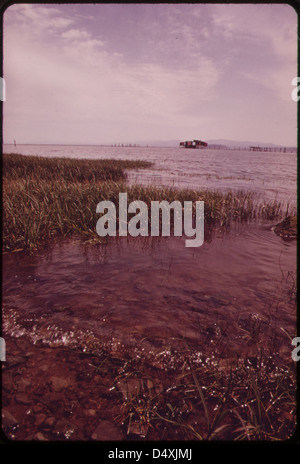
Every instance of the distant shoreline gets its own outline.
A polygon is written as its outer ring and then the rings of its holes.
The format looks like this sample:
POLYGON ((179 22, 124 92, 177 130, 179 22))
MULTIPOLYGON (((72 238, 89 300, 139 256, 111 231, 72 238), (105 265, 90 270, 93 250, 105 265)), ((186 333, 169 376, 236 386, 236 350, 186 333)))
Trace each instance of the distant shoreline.
MULTIPOLYGON (((125 148, 180 148, 179 144, 163 142, 141 142, 131 143, 127 142, 119 143, 86 144, 68 143, 17 143, 15 147, 13 143, 3 143, 2 147, 13 147, 17 150, 17 146, 42 146, 85 147, 102 147, 125 148)), ((261 147, 263 152, 265 148, 269 148, 268 152, 282 152, 286 149, 286 153, 297 153, 298 148, 294 146, 269 144, 253 142, 236 142, 234 145, 232 141, 227 146, 225 143, 208 141, 208 147, 204 150, 218 150, 223 149, 232 151, 237 150, 246 151, 250 151, 250 147, 261 147)))

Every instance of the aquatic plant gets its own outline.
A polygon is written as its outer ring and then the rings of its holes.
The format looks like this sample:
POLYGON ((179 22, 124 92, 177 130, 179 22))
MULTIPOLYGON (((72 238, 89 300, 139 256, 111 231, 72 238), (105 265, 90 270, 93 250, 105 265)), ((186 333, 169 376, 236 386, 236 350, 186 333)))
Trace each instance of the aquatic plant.
POLYGON ((96 206, 100 201, 109 200, 118 205, 119 193, 128 192, 128 203, 137 200, 143 200, 149 208, 152 200, 160 201, 165 200, 170 203, 174 200, 195 202, 203 200, 205 212, 205 235, 208 236, 212 227, 227 228, 234 221, 250 221, 259 219, 272 220, 280 218, 283 213, 283 208, 280 202, 263 203, 254 192, 235 191, 223 193, 219 191, 178 189, 166 187, 146 187, 138 185, 129 186, 125 183, 126 177, 126 169, 137 169, 149 167, 149 163, 144 161, 61 159, 8 154, 3 156, 3 249, 9 251, 21 249, 34 249, 42 243, 60 236, 78 235, 86 239, 105 240, 97 236, 95 226, 99 217, 96 213, 96 206))

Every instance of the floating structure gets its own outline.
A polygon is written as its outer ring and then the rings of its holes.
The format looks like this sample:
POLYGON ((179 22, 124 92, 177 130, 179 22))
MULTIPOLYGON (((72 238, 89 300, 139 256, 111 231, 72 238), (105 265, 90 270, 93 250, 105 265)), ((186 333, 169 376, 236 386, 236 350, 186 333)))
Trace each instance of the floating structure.
POLYGON ((200 140, 194 140, 192 141, 188 141, 180 142, 180 147, 187 148, 191 148, 200 149, 205 148, 209 145, 207 143, 200 140))

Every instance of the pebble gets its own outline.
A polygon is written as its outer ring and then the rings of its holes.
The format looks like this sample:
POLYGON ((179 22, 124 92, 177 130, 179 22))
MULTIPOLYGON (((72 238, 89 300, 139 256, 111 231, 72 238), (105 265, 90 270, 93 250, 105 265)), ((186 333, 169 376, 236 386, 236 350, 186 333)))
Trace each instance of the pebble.
POLYGON ((35 420, 35 424, 38 426, 45 422, 45 421, 47 417, 46 415, 41 413, 42 414, 37 414, 35 420))
POLYGON ((18 404, 29 405, 30 405, 32 401, 31 400, 28 396, 28 395, 20 393, 15 396, 15 400, 18 404))
POLYGON ((95 413, 97 413, 95 409, 86 409, 85 411, 84 409, 84 413, 86 416, 93 417, 97 414, 95 413))
POLYGON ((62 312, 66 311, 70 309, 70 307, 68 306, 57 304, 53 304, 52 309, 57 312, 62 312))
POLYGON ((34 405, 33 408, 32 408, 35 413, 37 413, 41 412, 44 408, 44 406, 40 403, 38 403, 34 405))
POLYGON ((112 422, 106 420, 102 420, 96 428, 91 436, 92 439, 96 441, 120 441, 124 438, 121 432, 112 422))
POLYGON ((55 392, 59 392, 69 387, 71 383, 70 380, 65 378, 53 376, 53 377, 50 378, 50 383, 52 388, 55 392))
POLYGON ((16 382, 16 388, 17 392, 22 392, 22 393, 26 391, 26 389, 30 387, 31 383, 30 382, 25 380, 26 379, 22 379, 16 382))
POLYGON ((15 367, 19 365, 24 365, 26 361, 26 357, 24 356, 18 356, 20 355, 13 356, 13 355, 7 357, 5 366, 8 368, 13 367, 15 367))
POLYGON ((54 424, 56 419, 54 418, 56 417, 51 416, 45 419, 45 425, 50 426, 48 427, 53 427, 54 424))
POLYGON ((118 382, 118 386, 117 387, 120 392, 122 392, 123 396, 125 400, 133 398, 139 394, 141 387, 142 380, 136 379, 130 379, 126 381, 122 381, 118 382))
POLYGON ((4 409, 2 409, 2 426, 5 427, 12 427, 17 425, 18 424, 18 420, 8 411, 4 409))
POLYGON ((39 432, 35 434, 34 439, 40 441, 48 441, 48 439, 40 432, 39 432))

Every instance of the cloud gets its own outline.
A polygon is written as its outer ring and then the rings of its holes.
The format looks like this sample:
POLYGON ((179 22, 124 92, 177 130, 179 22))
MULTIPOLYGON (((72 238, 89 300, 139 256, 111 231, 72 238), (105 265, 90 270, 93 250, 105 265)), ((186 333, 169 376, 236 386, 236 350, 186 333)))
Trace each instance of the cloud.
POLYGON ((74 22, 72 18, 63 16, 59 8, 48 7, 32 4, 15 4, 7 8, 4 15, 4 20, 5 24, 12 22, 22 28, 23 27, 27 28, 31 26, 32 27, 31 34, 37 34, 50 30, 58 30, 70 26, 74 22))
MULTIPOLYGON (((70 6, 66 7, 16 4, 7 9, 4 20, 4 75, 7 85, 7 100, 4 106, 5 137, 17 136, 17 131, 26 135, 28 143, 34 139, 37 126, 48 142, 59 140, 67 143, 71 136, 81 138, 83 143, 113 141, 119 132, 126 140, 141 139, 142 132, 148 140, 151 134, 168 133, 170 138, 175 138, 184 131, 191 133, 201 126, 201 133, 221 132, 220 124, 227 127, 254 127, 262 123, 257 120, 247 121, 259 109, 262 118, 269 106, 275 115, 277 107, 287 124, 295 116, 290 107, 291 82, 296 64, 296 55, 294 42, 296 22, 290 13, 279 23, 279 11, 273 12, 268 21, 271 10, 254 8, 250 5, 210 5, 177 5, 141 6, 123 8, 118 21, 115 14, 119 6, 114 4, 112 13, 107 5, 105 18, 99 5, 93 10, 84 5, 75 10, 70 6), (90 11, 99 12, 91 21, 90 11), (254 108, 249 117, 245 108, 254 108), (286 103, 283 107, 278 104, 285 99, 286 103)), ((272 132, 272 120, 267 124, 272 132)))
POLYGON ((84 30, 74 29, 69 29, 69 30, 62 33, 61 36, 62 37, 68 39, 83 40, 89 38, 90 38, 90 33, 84 30))
MULTIPOLYGON (((199 102, 213 97, 213 91, 218 79, 218 72, 211 60, 203 59, 195 70, 183 69, 175 72, 161 64, 138 62, 134 65, 128 66, 121 53, 107 53, 103 48, 104 42, 93 38, 89 32, 81 28, 73 28, 62 31, 60 35, 64 42, 53 44, 46 48, 42 42, 36 42, 27 30, 20 42, 17 28, 11 28, 6 40, 10 50, 5 60, 5 69, 8 74, 8 82, 15 82, 18 71, 22 70, 22 85, 16 86, 14 102, 15 106, 31 107, 32 114, 49 118, 51 111, 56 117, 71 118, 80 116, 84 122, 85 117, 103 117, 113 122, 115 118, 133 121, 138 118, 140 122, 153 123, 159 119, 175 124, 179 124, 192 96, 193 100, 199 102), (58 45, 60 53, 56 53, 58 45), (77 111, 74 116, 75 107, 77 111)), ((36 10, 25 8, 26 16, 31 21, 47 17, 54 21, 58 12, 54 9, 39 8, 36 10)))

